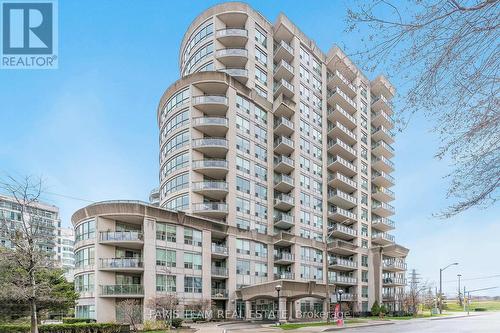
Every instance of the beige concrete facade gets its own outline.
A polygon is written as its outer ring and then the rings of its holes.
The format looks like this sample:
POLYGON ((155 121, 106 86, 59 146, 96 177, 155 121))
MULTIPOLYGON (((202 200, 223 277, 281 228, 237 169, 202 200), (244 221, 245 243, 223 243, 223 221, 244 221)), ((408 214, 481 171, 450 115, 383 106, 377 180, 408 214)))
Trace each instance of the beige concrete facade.
MULTIPOLYGON (((282 13, 274 24, 244 3, 225 3, 213 7, 200 14, 188 28, 181 45, 179 57, 181 78, 170 86, 161 97, 157 114, 160 136, 159 213, 175 216, 170 211, 184 211, 191 220, 203 221, 204 228, 195 227, 186 233, 176 217, 161 221, 177 233, 173 245, 158 236, 158 218, 146 215, 134 222, 139 228, 128 230, 129 225, 116 212, 110 211, 112 218, 76 213, 73 219, 76 228, 87 217, 94 219, 96 232, 123 229, 142 234, 140 251, 128 254, 137 256, 144 263, 136 281, 142 285, 140 299, 146 299, 162 289, 160 282, 175 279, 175 291, 183 301, 181 306, 187 309, 194 300, 211 299, 217 308, 237 312, 244 317, 252 310, 272 310, 280 307, 320 311, 328 300, 326 283, 330 284, 330 303, 337 303, 338 289, 343 291, 343 308, 352 312, 367 312, 375 301, 386 303, 392 309, 397 309, 397 294, 405 284, 407 249, 395 243, 394 236, 387 232, 396 228, 392 219, 394 194, 389 188, 394 185, 393 170, 392 98, 395 88, 382 75, 370 81, 336 45, 325 54, 282 13), (294 294, 294 290, 285 290, 278 302, 274 288, 278 280, 286 288, 320 288, 324 293, 294 294), (158 256, 176 252, 177 265, 166 270, 158 256), (191 243, 193 234, 199 236, 199 246, 186 246, 185 235, 191 243), (184 285, 184 281, 202 286, 194 289, 184 285), (249 297, 249 288, 263 293, 249 297)), ((92 303, 98 320, 113 320, 114 311, 106 311, 106 318, 99 309, 111 309, 117 297, 99 295, 97 285, 117 284, 117 272, 101 271, 95 268, 94 294, 80 300, 80 305, 92 303)), ((95 261, 116 256, 118 245, 94 240, 95 261)), ((82 241, 75 246, 82 249, 88 241, 82 241)), ((110 205, 109 209, 121 209, 120 205, 110 205)))

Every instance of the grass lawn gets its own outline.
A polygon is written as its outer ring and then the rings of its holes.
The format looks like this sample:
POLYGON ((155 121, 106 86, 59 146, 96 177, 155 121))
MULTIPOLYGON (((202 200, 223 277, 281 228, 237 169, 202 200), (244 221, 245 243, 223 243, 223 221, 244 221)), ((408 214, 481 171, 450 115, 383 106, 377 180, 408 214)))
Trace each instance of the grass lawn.
MULTIPOLYGON (((489 311, 500 311, 500 301, 477 301, 475 302, 471 302, 470 307, 470 311, 474 311, 475 308, 484 308, 488 310, 489 311)), ((463 307, 460 307, 458 303, 449 301, 447 304, 447 311, 464 312, 463 307)))
MULTIPOLYGON (((303 327, 328 326, 326 325, 337 325, 335 321, 331 321, 330 323, 324 322, 320 322, 300 323, 286 323, 282 325, 278 326, 282 329, 285 330, 291 330, 303 327)), ((348 324, 361 323, 365 322, 367 320, 357 319, 348 319, 343 322, 348 325, 348 324)))

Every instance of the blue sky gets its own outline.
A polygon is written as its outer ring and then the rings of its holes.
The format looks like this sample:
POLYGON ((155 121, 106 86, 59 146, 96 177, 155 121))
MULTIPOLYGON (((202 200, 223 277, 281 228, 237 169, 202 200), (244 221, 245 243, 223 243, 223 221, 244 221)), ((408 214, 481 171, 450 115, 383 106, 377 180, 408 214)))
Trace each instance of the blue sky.
MULTIPOLYGON (((59 69, 43 71, 0 71, 0 176, 42 175, 46 182, 45 200, 60 207, 64 225, 69 225, 71 214, 88 202, 50 194, 54 193, 94 201, 113 199, 147 199, 149 191, 158 183, 158 132, 155 113, 158 101, 163 91, 179 77, 178 52, 181 39, 190 22, 201 12, 218 1, 59 1, 59 69)), ((417 269, 423 280, 437 280, 440 268, 455 260, 461 264, 445 271, 444 290, 451 293, 456 290, 456 274, 461 273, 470 288, 500 286, 500 277, 476 280, 476 278, 500 274, 500 269, 492 254, 500 254, 500 210, 498 206, 487 210, 472 210, 457 217, 444 221, 432 218, 432 214, 446 205, 445 197, 447 182, 443 178, 449 170, 448 163, 432 158, 439 142, 430 130, 431 124, 422 117, 416 117, 405 132, 398 134, 395 145, 396 181, 396 231, 397 242, 411 248, 407 266, 417 269)), ((273 22, 281 10, 325 51, 333 44, 346 45, 355 50, 360 48, 359 37, 344 33, 346 4, 340 1, 250 1, 251 5, 273 22)), ((489 295, 500 295, 500 289, 495 289, 489 295)))

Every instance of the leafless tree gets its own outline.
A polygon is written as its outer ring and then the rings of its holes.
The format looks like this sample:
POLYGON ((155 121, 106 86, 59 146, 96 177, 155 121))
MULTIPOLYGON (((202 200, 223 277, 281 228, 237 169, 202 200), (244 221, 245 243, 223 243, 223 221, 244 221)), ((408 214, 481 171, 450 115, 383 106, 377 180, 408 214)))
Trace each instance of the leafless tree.
POLYGON ((14 219, 0 211, 0 229, 1 237, 8 240, 11 248, 3 249, 0 258, 0 264, 5 273, 9 266, 11 275, 7 282, 2 283, 0 290, 0 299, 16 299, 21 302, 25 302, 30 305, 31 333, 38 333, 37 303, 45 301, 48 294, 49 296, 52 287, 49 283, 42 281, 37 281, 37 276, 45 270, 54 266, 54 258, 52 252, 47 250, 47 242, 51 242, 50 231, 56 226, 48 226, 39 215, 38 202, 42 192, 42 180, 32 177, 26 177, 20 180, 9 176, 4 180, 0 180, 0 191, 13 198, 17 213, 14 219))
POLYGON ((425 308, 426 297, 429 290, 430 290, 428 282, 424 283, 414 283, 410 284, 408 288, 401 289, 400 302, 400 309, 405 312, 413 315, 414 316, 418 314, 419 309, 422 304, 425 308))
POLYGON ((213 315, 212 315, 214 304, 214 302, 210 299, 200 299, 202 300, 194 301, 191 305, 190 303, 189 308, 197 312, 202 314, 203 318, 208 320, 212 319, 213 315))
POLYGON ((443 218, 448 218, 473 207, 485 208, 497 202, 500 179, 500 139, 499 76, 500 52, 499 40, 500 34, 500 0, 366 0, 354 5, 347 13, 348 31, 352 33, 369 31, 367 37, 362 39, 364 50, 350 54, 369 71, 377 69, 388 73, 389 77, 399 81, 402 87, 400 116, 398 120, 400 131, 404 128, 414 113, 422 113, 435 124, 433 129, 440 136, 441 146, 435 155, 438 159, 452 160, 453 169, 448 175, 450 183, 446 196, 453 202, 436 215, 443 218))
POLYGON ((140 322, 141 316, 141 310, 140 301, 136 299, 127 299, 119 301, 116 305, 117 312, 121 313, 123 317, 125 322, 129 324, 134 332, 138 332, 137 324, 141 323, 140 322))
POLYGON ((148 305, 151 310, 154 311, 154 320, 162 320, 166 322, 167 327, 171 328, 172 320, 175 316, 175 312, 177 309, 179 304, 179 300, 175 293, 168 293, 170 294, 161 295, 153 297, 148 300, 148 305))

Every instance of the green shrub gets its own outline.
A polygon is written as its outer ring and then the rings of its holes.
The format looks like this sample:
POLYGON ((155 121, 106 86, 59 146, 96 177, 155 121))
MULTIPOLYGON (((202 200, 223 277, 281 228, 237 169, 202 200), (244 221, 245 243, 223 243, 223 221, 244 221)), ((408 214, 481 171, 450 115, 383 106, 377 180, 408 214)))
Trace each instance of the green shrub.
MULTIPOLYGON (((74 324, 55 324, 39 325, 39 332, 42 333, 118 333, 122 331, 122 325, 110 323, 76 323, 74 324)), ((30 326, 26 324, 22 325, 0 325, 0 333, 30 333, 30 326)))
POLYGON ((84 323, 92 323, 97 321, 95 319, 87 318, 63 318, 62 320, 64 324, 84 323))
POLYGON ((371 315, 374 316, 378 316, 380 312, 380 307, 378 301, 375 301, 372 306, 371 311, 371 315))
POLYGON ((177 328, 181 327, 182 325, 183 319, 181 318, 173 318, 172 321, 172 327, 177 328))
POLYGON ((383 315, 387 314, 387 309, 385 305, 386 304, 382 304, 379 309, 379 314, 383 315))
POLYGON ((475 308, 474 311, 479 311, 479 312, 483 311, 487 311, 487 309, 485 308, 475 308))

